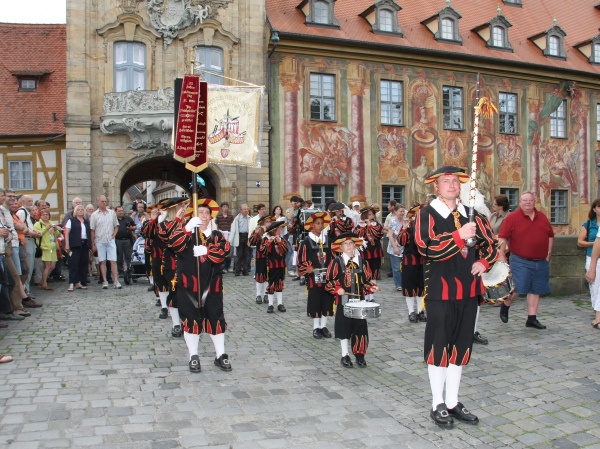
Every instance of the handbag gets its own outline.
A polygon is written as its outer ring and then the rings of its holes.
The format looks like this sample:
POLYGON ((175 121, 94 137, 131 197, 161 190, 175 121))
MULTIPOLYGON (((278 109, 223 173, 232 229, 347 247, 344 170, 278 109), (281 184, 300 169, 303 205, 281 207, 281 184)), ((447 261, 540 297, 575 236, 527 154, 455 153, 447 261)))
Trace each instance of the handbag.
POLYGON ((39 247, 38 239, 35 239, 36 248, 35 253, 35 258, 41 258, 42 256, 42 250, 40 246, 39 247))

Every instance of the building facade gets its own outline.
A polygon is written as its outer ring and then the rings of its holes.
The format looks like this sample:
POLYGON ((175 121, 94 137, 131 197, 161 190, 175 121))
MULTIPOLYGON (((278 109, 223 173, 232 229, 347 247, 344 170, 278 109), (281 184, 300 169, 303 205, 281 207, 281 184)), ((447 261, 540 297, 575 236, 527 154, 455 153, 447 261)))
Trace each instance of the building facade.
MULTIPOLYGON (((145 181, 170 182, 189 190, 193 174, 173 158, 171 149, 174 103, 173 81, 194 69, 210 83, 232 85, 238 80, 258 85, 265 85, 265 56, 267 51, 265 33, 265 3, 259 0, 67 0, 67 93, 66 140, 66 190, 69 200, 76 196, 92 199, 101 194, 107 195, 110 204, 118 204, 129 187, 145 181)), ((229 201, 234 208, 247 201, 269 202, 269 185, 268 122, 260 146, 261 167, 232 166, 212 164, 200 174, 206 183, 205 192, 218 201, 229 201)))
POLYGON ((63 123, 66 109, 66 25, 0 24, 0 58, 2 62, 0 66, 0 187, 9 188, 20 194, 29 194, 36 200, 42 199, 49 202, 52 213, 63 213, 65 205, 65 175, 63 162, 65 155, 65 127, 63 123))
POLYGON ((595 0, 578 0, 576 8, 565 9, 558 0, 452 1, 410 0, 358 0, 351 2, 328 0, 267 0, 267 15, 271 32, 269 82, 273 197, 286 199, 296 194, 322 205, 329 196, 347 202, 383 203, 393 198, 408 205, 423 201, 431 189, 423 181, 438 166, 449 164, 465 167, 470 173, 473 141, 474 108, 478 97, 487 96, 499 108, 499 114, 489 120, 482 119, 479 126, 477 171, 478 187, 491 203, 495 194, 506 193, 514 209, 523 191, 534 191, 538 208, 548 214, 557 234, 576 234, 587 215, 590 203, 597 195, 597 165, 600 161, 600 8, 595 0))

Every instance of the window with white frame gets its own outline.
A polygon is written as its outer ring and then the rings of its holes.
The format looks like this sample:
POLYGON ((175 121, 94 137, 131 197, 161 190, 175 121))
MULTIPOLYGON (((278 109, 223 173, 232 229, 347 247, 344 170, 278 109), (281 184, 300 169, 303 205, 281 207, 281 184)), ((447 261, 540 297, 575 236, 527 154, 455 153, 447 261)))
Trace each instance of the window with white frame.
POLYGON ((392 125, 403 125, 403 83, 400 81, 380 80, 380 93, 381 115, 381 124, 392 125))
POLYGON ((501 194, 505 195, 508 199, 509 205, 509 209, 512 211, 516 210, 519 206, 519 189, 513 188, 500 188, 500 194, 501 194))
POLYGON ((26 79, 24 78, 19 80, 19 91, 27 91, 31 92, 36 91, 37 87, 37 80, 35 79, 26 79))
POLYGON ((327 2, 320 0, 315 0, 313 4, 313 19, 314 23, 323 24, 329 24, 329 5, 327 2))
POLYGON ((378 19, 379 31, 389 32, 393 32, 394 30, 393 15, 392 11, 385 9, 380 9, 378 12, 378 19))
POLYGON ((444 129, 464 129, 463 122, 463 92, 462 88, 457 87, 443 86, 443 105, 444 125, 444 129))
POLYGON ((336 199, 337 189, 337 185, 311 185, 311 196, 313 204, 313 207, 317 208, 325 212, 325 205, 328 200, 332 199, 336 199))
POLYGON ((560 41, 558 37, 556 36, 550 36, 548 39, 548 54, 552 56, 558 56, 559 54, 559 47, 560 41))
POLYGON ((390 212, 387 208, 388 203, 392 200, 396 201, 400 204, 405 204, 405 186, 401 185, 382 185, 382 220, 385 220, 387 216, 390 212))
POLYGON ((551 190, 550 213, 550 220, 551 224, 568 224, 568 190, 551 190))
POLYGON ((211 84, 215 84, 224 85, 224 58, 223 51, 220 47, 198 46, 196 49, 196 58, 197 68, 207 71, 205 72, 200 72, 203 80, 211 84))
POLYGON ((500 133, 505 134, 517 134, 517 129, 518 118, 517 115, 517 94, 499 92, 499 125, 500 133))
POLYGON ((33 182, 32 161, 9 161, 9 188, 16 191, 23 190, 33 190, 33 182))
POLYGON ((144 44, 135 42, 115 42, 114 47, 114 88, 115 92, 123 92, 137 90, 146 90, 146 47, 144 44))
POLYGON ((495 26, 494 28, 493 26, 493 46, 498 47, 504 47, 505 29, 499 26, 495 26))
POLYGON ((335 75, 312 73, 310 75, 310 114, 311 120, 331 121, 335 120, 335 75))
POLYGON ((454 20, 448 18, 444 18, 443 20, 442 18, 442 27, 441 38, 444 39, 449 40, 453 40, 454 38, 454 20))
POLYGON ((567 128, 567 121, 566 110, 567 112, 566 100, 562 100, 557 109, 550 114, 550 136, 554 138, 566 138, 567 128))

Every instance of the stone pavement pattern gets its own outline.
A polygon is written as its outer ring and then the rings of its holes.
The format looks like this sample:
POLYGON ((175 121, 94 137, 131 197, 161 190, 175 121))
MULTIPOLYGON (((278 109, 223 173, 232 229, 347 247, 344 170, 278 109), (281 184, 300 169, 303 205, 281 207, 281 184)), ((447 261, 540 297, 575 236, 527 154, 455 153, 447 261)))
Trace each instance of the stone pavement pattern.
POLYGON ((482 420, 479 427, 458 423, 452 431, 438 429, 429 418, 430 396, 426 366, 421 359, 424 323, 408 323, 405 302, 387 278, 380 282, 383 292, 376 296, 383 308, 382 318, 369 320, 370 344, 366 368, 343 369, 339 340, 312 338, 312 320, 305 316, 305 289, 288 279, 284 295, 287 313, 266 314, 266 305, 256 305, 253 278, 225 275, 226 317, 230 328, 226 335, 226 348, 234 370, 226 374, 213 365, 214 353, 212 342, 205 335, 200 342, 202 373, 188 372, 188 354, 183 340, 170 337, 171 320, 158 320, 159 309, 145 282, 104 291, 94 282, 88 291, 66 292, 66 284, 52 284, 60 290, 39 293, 45 307, 32 310, 32 317, 0 331, 0 352, 13 355, 15 362, 0 365, 0 448, 20 449, 77 448, 169 449, 174 448, 272 449, 285 448, 501 448, 600 448, 600 364, 597 349, 599 332, 590 326, 593 315, 587 297, 542 298, 540 321, 549 327, 546 331, 525 328, 526 308, 522 298, 511 309, 509 324, 500 323, 497 307, 483 306, 478 329, 491 341, 488 346, 475 345, 472 361, 464 370, 459 399, 482 420))

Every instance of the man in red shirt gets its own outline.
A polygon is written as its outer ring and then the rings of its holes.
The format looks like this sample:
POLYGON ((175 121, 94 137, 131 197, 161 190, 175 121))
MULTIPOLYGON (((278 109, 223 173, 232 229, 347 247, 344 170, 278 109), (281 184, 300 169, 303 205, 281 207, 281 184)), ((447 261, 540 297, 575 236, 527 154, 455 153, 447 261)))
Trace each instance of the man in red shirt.
POLYGON ((537 319, 537 314, 540 295, 550 292, 549 273, 549 266, 554 240, 554 233, 551 225, 545 214, 535 208, 535 198, 532 192, 525 192, 520 199, 520 208, 507 216, 503 223, 499 232, 499 261, 506 262, 506 251, 510 248, 510 254, 511 270, 515 286, 514 293, 509 296, 501 306, 500 317, 504 323, 508 323, 508 314, 510 306, 519 294, 527 294, 528 319, 525 326, 540 329, 547 329, 537 319))

